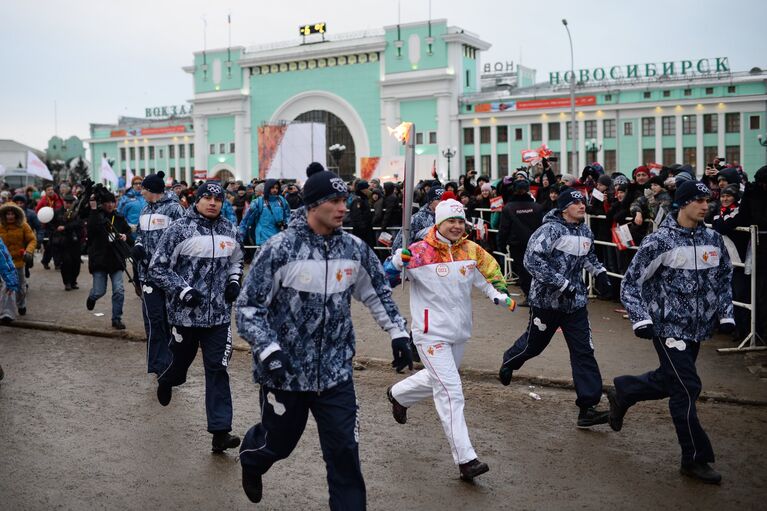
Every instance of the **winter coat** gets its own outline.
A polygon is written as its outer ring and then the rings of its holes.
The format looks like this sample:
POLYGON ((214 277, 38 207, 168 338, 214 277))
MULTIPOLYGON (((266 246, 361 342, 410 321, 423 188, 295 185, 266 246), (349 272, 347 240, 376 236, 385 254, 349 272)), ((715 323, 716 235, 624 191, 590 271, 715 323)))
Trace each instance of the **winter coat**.
POLYGON ((17 273, 11 256, 2 239, 0 239, 0 277, 8 290, 19 291, 19 282, 17 273))
POLYGON ((363 240, 371 247, 375 246, 375 240, 372 222, 373 216, 367 196, 363 193, 353 195, 353 200, 350 209, 350 221, 352 228, 352 234, 363 240))
POLYGON ((134 228, 138 225, 139 219, 146 202, 141 193, 131 189, 124 195, 120 199, 117 206, 117 213, 123 216, 129 225, 134 228))
MULTIPOLYGON (((410 244, 422 240, 426 236, 428 229, 435 224, 435 214, 430 207, 429 204, 425 204, 411 217, 410 234, 410 244)), ((402 248, 402 230, 400 230, 394 239, 391 247, 392 251, 396 251, 398 248, 402 248)))
POLYGON ((305 208, 299 208, 292 216, 288 229, 272 237, 263 245, 246 278, 236 306, 238 332, 252 347, 255 381, 275 388, 262 361, 276 350, 281 348, 289 360, 293 371, 278 389, 293 391, 322 391, 352 379, 352 359, 355 353, 355 336, 351 317, 351 300, 352 296, 367 306, 382 329, 388 332, 392 339, 407 336, 406 324, 391 296, 391 289, 378 259, 372 249, 356 237, 337 229, 328 237, 313 233, 307 222, 305 208))
MULTIPOLYGON (((475 243, 463 238, 452 244, 438 233, 434 225, 423 240, 410 245, 412 257, 405 273, 411 282, 410 297, 413 336, 416 343, 446 342, 451 344, 467 341, 471 335, 472 323, 471 290, 476 286, 491 300, 497 298, 505 303, 507 292, 506 281, 495 258, 475 243)), ((393 264, 391 255, 383 265, 392 285, 399 283, 400 272, 393 264)))
POLYGON ((108 214, 99 209, 92 209, 88 218, 87 226, 88 240, 88 269, 91 274, 98 272, 114 273, 125 269, 125 259, 117 255, 115 238, 119 234, 125 234, 129 238, 121 245, 125 248, 123 255, 128 256, 130 247, 133 243, 130 237, 131 229, 124 217, 114 212, 108 214))
POLYGON ((712 228, 721 235, 729 256, 732 263, 744 263, 746 259, 749 244, 751 240, 750 233, 747 232, 737 231, 737 227, 744 227, 748 226, 748 219, 745 214, 741 211, 739 204, 734 203, 728 208, 719 208, 712 221, 712 228))
POLYGON ((526 247, 531 236, 542 224, 544 213, 543 207, 534 200, 528 193, 524 195, 510 195, 510 201, 504 207, 501 214, 500 226, 497 235, 497 248, 505 253, 507 246, 517 246, 526 247))
POLYGON ((719 323, 734 323, 731 287, 732 269, 730 259, 721 236, 701 223, 694 229, 683 228, 677 223, 678 210, 666 217, 658 231, 646 237, 629 267, 621 286, 621 300, 635 329, 647 325, 653 325, 656 337, 700 341, 709 338, 715 325, 719 323))
MULTIPOLYGON (((254 240, 256 245, 262 245, 270 238, 284 229, 290 221, 290 208, 285 198, 280 195, 269 195, 268 203, 263 195, 253 201, 247 213, 240 224, 238 232, 238 239, 243 243, 249 240, 254 240)), ((266 180, 265 191, 270 189, 266 185, 277 180, 266 180)))
POLYGON ((236 239, 236 227, 222 215, 212 220, 200 214, 195 207, 190 207, 181 218, 172 223, 164 232, 152 256, 147 278, 165 291, 169 324, 189 327, 207 327, 229 324, 231 320, 231 304, 225 302, 224 291, 230 281, 239 281, 243 270, 243 253, 236 239), (188 307, 181 302, 181 294, 196 289, 203 297, 202 303, 195 307, 188 307))
POLYGON ((533 278, 528 302, 535 307, 569 313, 586 306, 588 301, 586 286, 581 275, 584 268, 595 276, 606 271, 595 255, 593 243, 593 235, 589 227, 583 222, 576 224, 566 222, 559 210, 553 210, 544 217, 543 225, 533 233, 524 256, 524 265, 533 278), (570 284, 574 285, 576 291, 574 297, 567 297, 562 293, 570 284))
POLYGON ((66 209, 62 208, 55 211, 53 219, 47 225, 50 232, 50 244, 58 250, 72 254, 76 254, 79 259, 81 247, 86 236, 82 221, 77 213, 73 211, 69 213, 66 209), (65 227, 61 232, 57 229, 61 226, 65 227))
POLYGON ((303 205, 303 200, 299 191, 294 193, 288 193, 284 196, 291 210, 297 209, 303 205))
POLYGON ((396 191, 394 185, 391 183, 386 183, 384 184, 387 195, 383 198, 383 209, 384 211, 381 226, 385 231, 389 227, 400 227, 402 224, 402 214, 401 197, 396 191))
POLYGON ((223 216, 237 227, 238 222, 236 214, 233 206, 228 200, 224 200, 222 205, 221 214, 223 216))
POLYGON ((140 280, 145 280, 148 266, 160 240, 166 229, 174 222, 186 214, 179 202, 178 198, 174 192, 166 192, 161 199, 155 202, 147 202, 142 210, 137 227, 135 245, 141 245, 147 257, 141 261, 136 261, 140 280))
POLYGON ((23 256, 25 252, 33 254, 36 247, 36 238, 35 234, 27 222, 25 213, 17 206, 13 203, 7 203, 0 206, 0 238, 4 243, 12 257, 14 268, 23 268, 25 264, 23 256), (6 213, 13 210, 16 218, 15 222, 9 224, 6 219, 6 213))
POLYGON ((61 209, 65 206, 62 200, 59 196, 55 192, 52 199, 48 199, 47 195, 43 195, 39 200, 35 209, 36 214, 43 207, 51 207, 55 210, 61 209))

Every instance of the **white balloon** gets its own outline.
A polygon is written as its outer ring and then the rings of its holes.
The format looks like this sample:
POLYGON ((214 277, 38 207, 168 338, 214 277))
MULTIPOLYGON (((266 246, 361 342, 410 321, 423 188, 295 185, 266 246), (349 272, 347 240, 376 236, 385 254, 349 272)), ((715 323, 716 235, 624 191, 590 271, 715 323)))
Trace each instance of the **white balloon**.
POLYGON ((53 219, 54 215, 54 209, 48 206, 45 206, 39 210, 37 214, 38 218, 41 223, 45 224, 49 222, 53 219))

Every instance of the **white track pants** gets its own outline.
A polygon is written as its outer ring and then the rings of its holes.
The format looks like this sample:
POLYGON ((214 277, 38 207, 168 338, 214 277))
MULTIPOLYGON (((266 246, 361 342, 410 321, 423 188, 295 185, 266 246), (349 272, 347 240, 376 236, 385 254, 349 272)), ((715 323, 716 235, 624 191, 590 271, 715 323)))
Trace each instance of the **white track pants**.
POLYGON ((465 348, 465 342, 451 344, 444 342, 421 344, 416 343, 425 369, 424 369, 394 385, 392 389, 392 395, 402 406, 409 407, 428 397, 433 395, 435 406, 451 448, 455 464, 462 464, 477 458, 470 441, 464 415, 464 399, 461 381, 458 371, 465 348))

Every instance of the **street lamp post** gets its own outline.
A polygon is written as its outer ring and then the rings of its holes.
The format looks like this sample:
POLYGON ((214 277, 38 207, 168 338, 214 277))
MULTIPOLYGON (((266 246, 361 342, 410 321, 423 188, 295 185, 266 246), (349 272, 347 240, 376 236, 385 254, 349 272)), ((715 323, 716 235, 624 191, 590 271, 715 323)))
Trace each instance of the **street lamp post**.
POLYGON ((764 139, 762 134, 758 134, 757 138, 760 145, 763 147, 767 148, 767 140, 764 139))
POLYGON ((602 149, 602 144, 598 144, 596 139, 591 138, 585 145, 586 153, 595 153, 597 156, 590 160, 596 161, 598 157, 598 154, 602 149))
POLYGON ((450 180, 450 164, 451 160, 457 153, 457 149, 454 147, 450 147, 443 149, 442 154, 447 160, 447 179, 450 180))
POLYGON ((572 139, 571 166, 570 172, 574 174, 577 173, 577 152, 578 134, 575 113, 575 85, 574 62, 574 55, 571 35, 569 29, 567 19, 562 19, 562 23, 565 27, 567 32, 570 45, 571 61, 571 74, 570 91, 571 113, 572 139))

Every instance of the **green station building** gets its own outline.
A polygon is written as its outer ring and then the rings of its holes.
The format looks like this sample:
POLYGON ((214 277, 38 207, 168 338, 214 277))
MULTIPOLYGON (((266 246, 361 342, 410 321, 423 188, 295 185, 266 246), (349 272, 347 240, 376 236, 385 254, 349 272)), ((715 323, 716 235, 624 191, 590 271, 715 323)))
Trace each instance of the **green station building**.
POLYGON ((403 148, 388 132, 402 121, 412 121, 416 127, 417 177, 425 177, 436 168, 442 177, 453 179, 470 169, 497 178, 522 164, 521 151, 546 144, 559 158, 558 171, 578 173, 585 163, 599 161, 609 171, 629 172, 642 163, 690 163, 700 175, 706 163, 720 156, 752 173, 767 162, 767 153, 758 135, 766 133, 767 73, 755 67, 747 71, 732 71, 727 57, 695 58, 674 62, 631 64, 607 63, 601 68, 550 73, 546 81, 537 82, 535 70, 509 62, 482 62, 483 53, 492 45, 469 31, 439 19, 384 27, 379 30, 334 35, 323 30, 289 41, 250 47, 240 46, 195 52, 192 64, 184 68, 193 82, 192 97, 184 105, 145 108, 144 117, 121 118, 116 124, 92 124, 89 141, 92 161, 109 158, 120 175, 128 167, 138 176, 161 169, 175 179, 214 177, 248 180, 264 176, 263 162, 270 149, 262 136, 266 127, 305 122, 325 124, 325 145, 342 144, 347 148, 338 162, 328 151, 324 160, 345 176, 382 176, 401 167, 403 148), (574 144, 570 109, 573 81, 576 110, 576 170, 569 156, 574 144))

